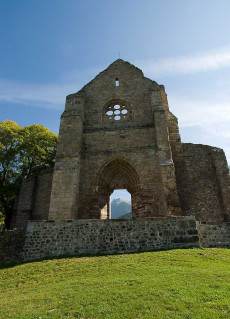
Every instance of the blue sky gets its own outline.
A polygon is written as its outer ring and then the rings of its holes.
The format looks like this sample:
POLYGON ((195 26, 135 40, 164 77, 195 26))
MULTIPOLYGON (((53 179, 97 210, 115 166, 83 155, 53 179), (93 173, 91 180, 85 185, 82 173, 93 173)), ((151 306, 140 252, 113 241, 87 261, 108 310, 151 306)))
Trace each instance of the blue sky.
POLYGON ((59 118, 64 108, 65 96, 78 90, 117 58, 119 52, 122 59, 126 60, 141 68, 146 76, 165 86, 171 111, 178 117, 182 141, 187 142, 207 144, 224 148, 230 164, 230 17, 230 0, 160 0, 74 0, 35 0, 5 1, 1 0, 0 5, 0 37, 1 41, 0 60, 0 121, 7 119, 14 120, 23 126, 35 123, 43 124, 58 134, 59 118))

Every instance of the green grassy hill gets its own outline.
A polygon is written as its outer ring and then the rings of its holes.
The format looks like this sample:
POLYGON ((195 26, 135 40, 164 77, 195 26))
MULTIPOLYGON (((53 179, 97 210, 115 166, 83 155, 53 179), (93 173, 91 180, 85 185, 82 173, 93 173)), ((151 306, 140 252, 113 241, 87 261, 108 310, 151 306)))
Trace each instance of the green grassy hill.
POLYGON ((54 318, 131 318, 203 318, 211 319, 218 318, 230 318, 230 249, 188 249, 186 250, 175 250, 133 254, 106 256, 54 259, 27 263, 17 265, 5 266, 0 269, 0 318, 35 318, 39 319, 54 318))

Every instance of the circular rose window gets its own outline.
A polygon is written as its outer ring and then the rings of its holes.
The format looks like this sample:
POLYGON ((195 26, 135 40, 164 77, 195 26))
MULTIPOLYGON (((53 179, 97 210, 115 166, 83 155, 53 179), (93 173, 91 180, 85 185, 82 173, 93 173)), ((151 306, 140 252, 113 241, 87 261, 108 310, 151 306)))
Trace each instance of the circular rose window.
POLYGON ((106 108, 105 112, 106 114, 106 118, 110 121, 118 122, 117 121, 128 119, 126 118, 128 117, 130 112, 128 106, 122 102, 116 102, 109 104, 106 108))

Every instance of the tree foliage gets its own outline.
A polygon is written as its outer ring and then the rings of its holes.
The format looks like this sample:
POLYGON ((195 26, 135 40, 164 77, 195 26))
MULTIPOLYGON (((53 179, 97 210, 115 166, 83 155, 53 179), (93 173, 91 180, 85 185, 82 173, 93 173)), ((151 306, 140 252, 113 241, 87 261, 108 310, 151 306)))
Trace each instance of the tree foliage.
POLYGON ((49 131, 50 130, 42 125, 34 124, 23 128, 15 122, 6 120, 0 123, 0 211, 5 215, 6 221, 8 224, 11 217, 15 198, 19 190, 19 187, 23 178, 31 177, 37 174, 43 170, 54 166, 57 143, 57 135, 49 131))
POLYGON ((1 211, 0 213, 0 233, 4 231, 5 225, 5 217, 1 211))

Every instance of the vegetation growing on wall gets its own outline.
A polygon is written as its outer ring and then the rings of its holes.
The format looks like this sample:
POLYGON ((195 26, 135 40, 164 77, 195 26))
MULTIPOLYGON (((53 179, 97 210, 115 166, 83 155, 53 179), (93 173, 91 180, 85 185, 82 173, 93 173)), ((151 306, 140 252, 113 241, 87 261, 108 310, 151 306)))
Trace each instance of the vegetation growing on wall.
POLYGON ((33 124, 33 125, 22 127, 13 121, 6 120, 0 123, 0 210, 5 217, 6 226, 9 226, 10 221, 12 214, 14 202, 22 179, 36 175, 43 170, 54 166, 58 136, 42 125, 33 124))

